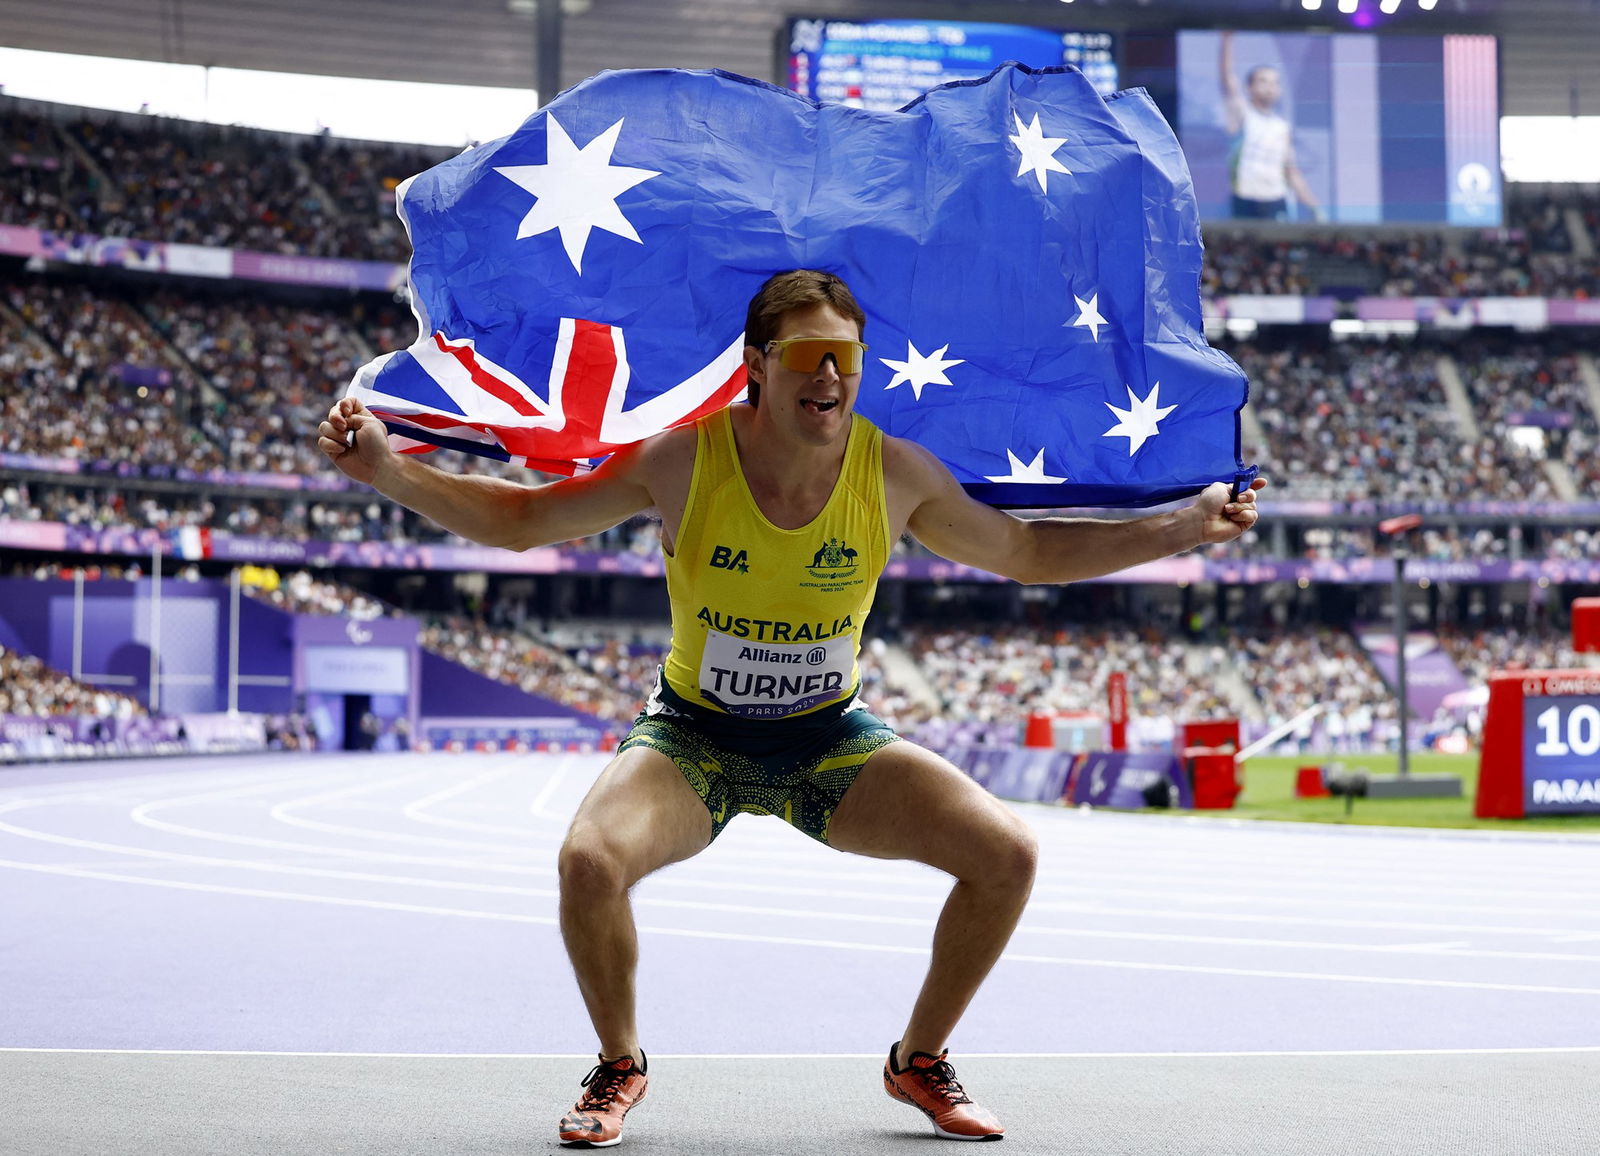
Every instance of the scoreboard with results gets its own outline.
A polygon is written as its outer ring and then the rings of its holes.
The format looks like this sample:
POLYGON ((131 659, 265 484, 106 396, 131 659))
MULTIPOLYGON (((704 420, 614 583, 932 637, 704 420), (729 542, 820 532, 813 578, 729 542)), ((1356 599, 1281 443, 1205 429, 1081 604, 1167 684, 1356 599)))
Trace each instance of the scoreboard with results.
POLYGON ((982 77, 1009 60, 1035 67, 1070 65, 1077 66, 1104 96, 1118 90, 1118 72, 1115 34, 1101 31, 1069 31, 994 23, 918 20, 848 20, 796 17, 789 21, 784 69, 787 88, 813 99, 877 111, 895 111, 939 84, 982 77))
POLYGON ((1476 809, 1479 818, 1519 818, 1532 815, 1600 813, 1600 669, 1583 670, 1534 670, 1497 673, 1490 678, 1490 698, 1484 731, 1476 809))

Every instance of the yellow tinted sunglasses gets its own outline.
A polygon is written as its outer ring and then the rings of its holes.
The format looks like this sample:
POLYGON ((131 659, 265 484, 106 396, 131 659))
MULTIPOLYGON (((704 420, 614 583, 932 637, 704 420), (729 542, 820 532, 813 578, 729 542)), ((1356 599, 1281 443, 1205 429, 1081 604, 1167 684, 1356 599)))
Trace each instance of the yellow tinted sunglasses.
POLYGON ((764 348, 766 354, 778 354, 781 366, 795 372, 812 373, 820 369, 825 358, 832 356, 838 371, 842 375, 861 373, 867 344, 859 341, 818 337, 797 337, 768 342, 764 348))

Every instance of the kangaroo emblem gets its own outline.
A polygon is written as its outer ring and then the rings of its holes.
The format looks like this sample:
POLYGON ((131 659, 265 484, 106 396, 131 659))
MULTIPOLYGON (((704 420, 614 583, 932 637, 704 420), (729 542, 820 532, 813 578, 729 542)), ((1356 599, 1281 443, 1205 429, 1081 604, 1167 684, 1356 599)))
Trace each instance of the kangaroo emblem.
POLYGON ((816 552, 809 568, 814 572, 818 570, 849 570, 855 568, 858 551, 836 538, 829 538, 816 552))

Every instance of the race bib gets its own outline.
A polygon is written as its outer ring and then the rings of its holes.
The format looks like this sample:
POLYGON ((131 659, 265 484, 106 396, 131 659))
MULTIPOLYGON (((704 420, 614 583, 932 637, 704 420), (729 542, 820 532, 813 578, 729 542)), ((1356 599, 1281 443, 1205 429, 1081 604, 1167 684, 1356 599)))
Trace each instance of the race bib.
POLYGON ((708 630, 699 673, 701 692, 705 699, 733 715, 754 718, 780 718, 842 698, 851 688, 854 665, 853 634, 847 633, 822 641, 793 644, 757 642, 708 630))

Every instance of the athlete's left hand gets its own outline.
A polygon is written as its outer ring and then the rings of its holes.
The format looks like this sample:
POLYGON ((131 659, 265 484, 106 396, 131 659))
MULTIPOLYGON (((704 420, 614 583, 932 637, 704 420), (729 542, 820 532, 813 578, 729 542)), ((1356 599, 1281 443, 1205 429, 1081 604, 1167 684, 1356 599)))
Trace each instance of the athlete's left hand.
POLYGON ((1234 540, 1254 526, 1259 516, 1255 503, 1255 493, 1267 486, 1267 480, 1258 477, 1236 498, 1232 496, 1231 487, 1225 482, 1215 482, 1202 491, 1192 507, 1201 518, 1201 544, 1211 544, 1234 540))

